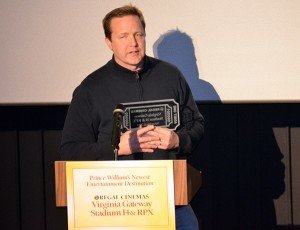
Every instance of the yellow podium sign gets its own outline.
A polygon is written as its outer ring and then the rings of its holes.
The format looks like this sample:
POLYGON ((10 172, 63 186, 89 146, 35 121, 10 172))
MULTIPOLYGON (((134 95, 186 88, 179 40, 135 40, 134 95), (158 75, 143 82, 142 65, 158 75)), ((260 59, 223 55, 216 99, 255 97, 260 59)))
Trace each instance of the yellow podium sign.
POLYGON ((99 229, 122 230, 137 229, 141 230, 146 229, 159 229, 164 230, 171 229, 175 229, 174 181, 173 180, 173 160, 149 160, 145 161, 120 161, 66 162, 67 189, 68 219, 69 229, 99 229))

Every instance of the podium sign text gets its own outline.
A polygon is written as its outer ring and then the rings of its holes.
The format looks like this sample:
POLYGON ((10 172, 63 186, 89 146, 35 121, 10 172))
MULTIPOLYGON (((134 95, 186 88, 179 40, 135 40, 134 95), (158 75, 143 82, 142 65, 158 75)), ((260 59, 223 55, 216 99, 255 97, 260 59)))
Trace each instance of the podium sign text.
POLYGON ((66 162, 67 189, 68 215, 68 223, 69 229, 127 229, 137 229, 141 230, 146 229, 175 229, 174 191, 173 174, 173 160, 155 160, 153 161, 120 161, 66 162))

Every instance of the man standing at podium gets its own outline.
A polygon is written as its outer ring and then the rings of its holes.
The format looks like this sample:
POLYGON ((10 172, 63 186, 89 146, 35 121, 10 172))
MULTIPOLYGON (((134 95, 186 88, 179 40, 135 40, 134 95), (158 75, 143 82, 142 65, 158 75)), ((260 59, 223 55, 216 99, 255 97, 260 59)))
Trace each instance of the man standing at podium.
MULTIPOLYGON (((103 66, 91 74, 75 89, 65 122, 64 128, 62 133, 61 154, 63 160, 114 160, 114 153, 111 144, 111 134, 113 123, 112 113, 117 104, 124 103, 173 99, 179 104, 180 112, 180 126, 174 131, 165 127, 149 125, 124 132, 120 138, 118 155, 119 160, 176 159, 183 158, 190 154, 202 138, 204 130, 203 126, 204 120, 198 110, 186 81, 179 70, 170 64, 145 55, 146 45, 145 20, 140 10, 134 6, 128 5, 113 10, 107 14, 103 20, 106 44, 113 53, 112 59, 103 66)), ((190 205, 176 208, 176 229, 198 230, 198 221, 190 205)))

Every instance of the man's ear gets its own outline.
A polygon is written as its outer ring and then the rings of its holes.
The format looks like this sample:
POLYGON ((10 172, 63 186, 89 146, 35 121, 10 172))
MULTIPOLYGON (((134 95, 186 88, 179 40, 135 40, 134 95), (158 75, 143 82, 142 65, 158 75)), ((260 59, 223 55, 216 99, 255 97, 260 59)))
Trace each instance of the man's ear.
POLYGON ((112 49, 112 43, 110 39, 109 38, 105 38, 105 41, 107 45, 110 49, 111 51, 112 49))

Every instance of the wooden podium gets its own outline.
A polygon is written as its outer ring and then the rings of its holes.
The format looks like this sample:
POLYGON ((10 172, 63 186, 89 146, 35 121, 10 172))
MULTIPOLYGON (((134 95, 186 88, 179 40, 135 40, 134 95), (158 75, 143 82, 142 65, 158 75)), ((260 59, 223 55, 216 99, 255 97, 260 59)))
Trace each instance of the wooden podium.
MULTIPOLYGON (((175 205, 187 205, 199 189, 201 185, 202 181, 201 172, 197 170, 188 164, 187 164, 186 160, 173 160, 174 178, 174 191, 175 205)), ((67 201, 66 178, 66 161, 55 161, 55 180, 56 202, 56 207, 67 207, 67 201)))

